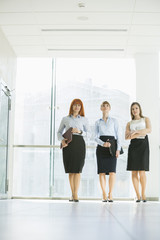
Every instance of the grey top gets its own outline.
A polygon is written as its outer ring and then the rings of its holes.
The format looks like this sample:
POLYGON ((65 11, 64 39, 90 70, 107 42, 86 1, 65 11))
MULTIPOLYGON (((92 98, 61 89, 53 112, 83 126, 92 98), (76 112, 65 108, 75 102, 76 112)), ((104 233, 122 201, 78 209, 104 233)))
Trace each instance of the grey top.
POLYGON ((81 131, 82 131, 82 134, 74 133, 72 134, 76 135, 87 136, 87 135, 89 132, 89 128, 88 119, 85 117, 78 115, 77 117, 73 117, 73 115, 68 115, 70 116, 63 117, 60 124, 57 134, 59 142, 60 141, 61 141, 65 138, 61 135, 63 135, 63 133, 67 131, 70 127, 75 128, 76 128, 81 131))

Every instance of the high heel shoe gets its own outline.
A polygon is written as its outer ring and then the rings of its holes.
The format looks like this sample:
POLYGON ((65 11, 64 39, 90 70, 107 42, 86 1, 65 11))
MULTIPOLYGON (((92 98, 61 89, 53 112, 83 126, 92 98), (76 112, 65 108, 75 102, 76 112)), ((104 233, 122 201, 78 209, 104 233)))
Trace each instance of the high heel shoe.
MULTIPOLYGON (((114 199, 110 198, 110 194, 108 194, 108 202, 113 202, 113 200, 114 199)), ((112 195, 111 194, 111 196, 112 196, 112 195)))
POLYGON ((113 199, 109 199, 108 197, 108 202, 113 202, 113 199))
POLYGON ((137 199, 136 201, 137 203, 141 202, 141 199, 137 199))
POLYGON ((143 202, 147 202, 147 200, 146 199, 142 199, 143 202))
POLYGON ((73 202, 74 200, 73 201, 73 197, 74 196, 70 197, 69 202, 73 202))
POLYGON ((78 195, 76 194, 74 195, 73 196, 73 201, 75 202, 79 202, 78 195))
POLYGON ((107 202, 107 199, 102 199, 102 202, 107 202))

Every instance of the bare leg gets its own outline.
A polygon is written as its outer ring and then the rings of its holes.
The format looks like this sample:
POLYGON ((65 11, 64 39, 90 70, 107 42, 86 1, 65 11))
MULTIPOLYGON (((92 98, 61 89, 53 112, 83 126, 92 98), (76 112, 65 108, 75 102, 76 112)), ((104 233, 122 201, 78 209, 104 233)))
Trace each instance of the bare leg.
POLYGON ((106 190, 106 178, 105 173, 100 173, 99 175, 99 179, 102 191, 104 201, 105 200, 107 199, 106 190))
POLYGON ((132 180, 133 184, 137 197, 138 200, 140 200, 139 186, 139 182, 138 171, 132 171, 132 180))
POLYGON ((112 193, 115 182, 115 180, 116 174, 114 172, 110 172, 109 175, 109 193, 108 197, 111 201, 112 199, 112 193))
POLYGON ((139 171, 140 181, 141 186, 142 200, 146 200, 145 192, 146 188, 146 176, 145 171, 139 171))
POLYGON ((79 173, 75 173, 74 176, 74 195, 73 196, 75 200, 78 200, 78 191, 80 183, 80 177, 81 177, 79 173))
POLYGON ((70 186, 72 194, 72 198, 74 194, 74 173, 69 173, 69 178, 70 186))

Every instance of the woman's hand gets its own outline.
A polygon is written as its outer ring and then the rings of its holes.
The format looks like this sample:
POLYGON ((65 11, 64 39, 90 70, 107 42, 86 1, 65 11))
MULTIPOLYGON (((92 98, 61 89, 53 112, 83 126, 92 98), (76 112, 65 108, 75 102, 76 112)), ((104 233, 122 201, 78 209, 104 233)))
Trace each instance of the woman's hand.
POLYGON ((111 143, 107 142, 106 141, 103 145, 103 147, 110 147, 111 145, 111 143))
POLYGON ((138 134, 138 132, 136 131, 128 131, 125 136, 126 140, 129 139, 130 139, 136 134, 138 134))
POLYGON ((127 140, 131 139, 131 134, 127 133, 125 136, 126 141, 127 140))
POLYGON ((116 158, 118 158, 120 154, 120 151, 118 149, 116 152, 116 158))
POLYGON ((61 143, 62 143, 62 148, 64 148, 68 146, 68 144, 66 142, 67 139, 63 139, 61 143))
POLYGON ((138 134, 138 131, 131 131, 130 134, 131 137, 136 134, 138 134))
POLYGON ((81 131, 79 130, 78 129, 78 128, 73 128, 72 131, 72 133, 79 133, 80 135, 81 131))

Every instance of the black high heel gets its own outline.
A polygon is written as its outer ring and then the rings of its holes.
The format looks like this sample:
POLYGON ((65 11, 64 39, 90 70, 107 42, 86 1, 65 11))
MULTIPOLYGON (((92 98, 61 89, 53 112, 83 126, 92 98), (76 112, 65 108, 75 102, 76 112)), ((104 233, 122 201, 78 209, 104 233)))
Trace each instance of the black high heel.
POLYGON ((73 202, 74 200, 73 199, 73 195, 69 200, 69 202, 73 202))
POLYGON ((109 193, 108 196, 108 202, 114 202, 112 201, 114 200, 109 198, 109 193))

